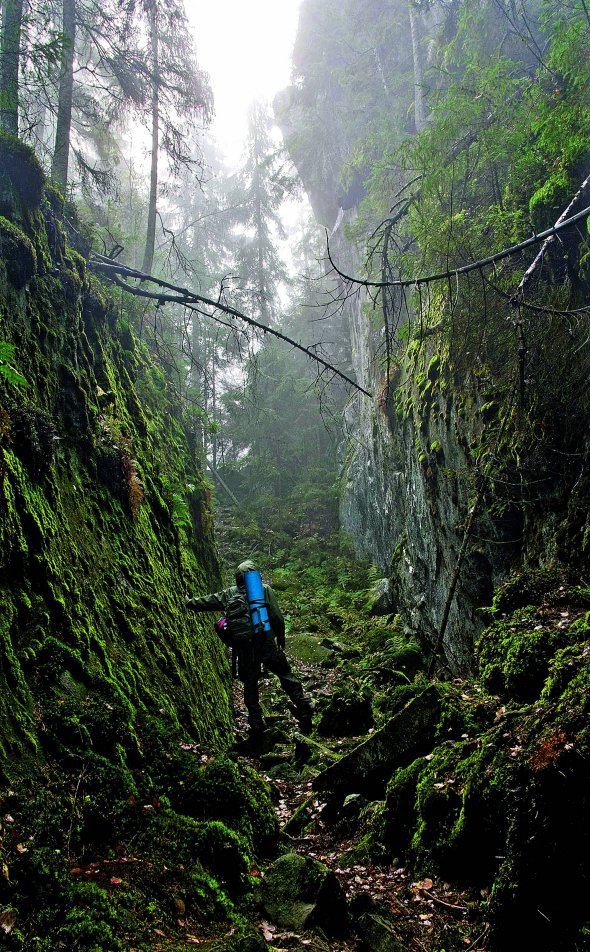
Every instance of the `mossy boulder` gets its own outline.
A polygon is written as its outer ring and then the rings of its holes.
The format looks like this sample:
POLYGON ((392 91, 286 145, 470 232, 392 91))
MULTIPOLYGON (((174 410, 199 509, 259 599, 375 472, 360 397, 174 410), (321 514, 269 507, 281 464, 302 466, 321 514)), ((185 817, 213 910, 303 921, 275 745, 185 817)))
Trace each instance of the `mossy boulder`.
POLYGON ((281 856, 266 872, 261 888, 261 906, 272 921, 285 928, 297 931, 309 929, 318 929, 331 939, 346 933, 348 926, 348 916, 345 894, 335 874, 316 860, 293 853, 281 856))
POLYGON ((306 634, 295 634, 288 637, 287 642, 289 655, 306 664, 322 664, 332 666, 336 665, 336 657, 335 653, 332 649, 321 644, 315 636, 306 634))
MULTIPOLYGON (((530 604, 502 616, 484 631, 477 647, 477 655, 482 682, 488 691, 505 695, 520 701, 531 702, 540 695, 549 675, 551 664, 557 653, 568 646, 577 644, 583 637, 587 624, 585 620, 590 603, 590 589, 565 584, 562 576, 552 580, 554 588, 546 592, 541 604, 530 604)), ((517 604, 523 599, 534 594, 529 586, 524 584, 501 593, 499 601, 506 600, 507 594, 512 604, 517 604)))
POLYGON ((590 728, 590 617, 587 590, 561 570, 543 570, 513 578, 498 592, 495 604, 505 609, 485 633, 478 650, 482 682, 462 682, 438 687, 440 703, 432 751, 394 769, 382 804, 374 814, 365 843, 367 855, 375 859, 400 857, 416 877, 437 875, 466 887, 478 887, 490 894, 481 915, 491 926, 491 947, 495 952, 528 945, 544 952, 587 948, 588 919, 585 895, 590 877, 590 837, 583 819, 590 808, 590 728), (568 906, 564 915, 564 882, 567 886, 568 906))
POLYGON ((373 952, 407 952, 408 946, 407 941, 400 936, 397 930, 396 916, 392 914, 386 904, 375 900, 365 894, 359 894, 353 901, 351 911, 354 921, 355 928, 360 934, 366 947, 373 952))
POLYGON ((354 792, 372 793, 383 789, 394 770, 413 761, 419 753, 427 753, 432 748, 438 719, 440 715, 440 700, 437 690, 433 687, 419 689, 398 714, 391 718, 383 727, 376 731, 366 740, 320 774, 313 782, 314 790, 337 790, 341 796, 354 792))
MULTIPOLYGON (((572 569, 562 566, 548 566, 543 568, 531 569, 513 574, 496 590, 490 612, 494 618, 531 605, 550 604, 554 607, 562 603, 571 603, 572 595, 575 600, 580 596, 579 580, 572 569)), ((590 607, 590 595, 586 595, 588 607, 590 607)))
POLYGON ((196 762, 193 767, 184 777, 181 785, 171 786, 170 793, 171 802, 178 811, 188 816, 222 823, 242 836, 252 853, 259 856, 276 854, 278 823, 267 785, 252 769, 238 764, 225 756, 219 756, 205 766, 196 762))
POLYGON ((370 699, 361 692, 346 687, 335 691, 322 712, 317 728, 318 733, 323 736, 331 737, 358 736, 367 732, 374 724, 373 716, 370 699))

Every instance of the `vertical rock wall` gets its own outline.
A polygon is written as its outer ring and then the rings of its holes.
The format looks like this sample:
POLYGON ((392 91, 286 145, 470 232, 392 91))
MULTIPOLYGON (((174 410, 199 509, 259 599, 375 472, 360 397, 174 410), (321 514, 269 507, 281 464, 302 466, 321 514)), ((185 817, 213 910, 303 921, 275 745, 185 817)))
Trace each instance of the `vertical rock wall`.
POLYGON ((101 751, 121 763, 141 758, 141 733, 150 717, 180 736, 190 735, 205 743, 220 744, 227 738, 231 719, 224 652, 204 621, 184 609, 184 594, 206 591, 218 582, 208 488, 190 440, 190 427, 167 378, 134 334, 135 312, 109 302, 101 285, 88 274, 85 258, 66 242, 62 199, 43 184, 32 153, 15 140, 1 140, 0 185, 0 340, 14 347, 12 362, 28 385, 0 374, 0 748, 7 777, 29 761, 77 749, 101 751), (40 186, 35 193, 26 182, 35 172, 40 186))
MULTIPOLYGON (((341 527, 351 535, 359 554, 373 561, 383 575, 390 579, 390 609, 401 614, 408 629, 418 634, 426 646, 436 638, 462 538, 462 523, 466 516, 471 488, 463 476, 470 468, 469 444, 479 428, 474 413, 471 422, 457 413, 453 396, 437 390, 440 360, 430 348, 421 356, 423 385, 414 387, 406 404, 389 413, 382 403, 384 380, 375 370, 380 365, 374 354, 382 341, 381 333, 373 329, 362 307, 362 300, 352 299, 346 306, 346 320, 350 331, 353 365, 359 382, 377 395, 372 402, 359 394, 350 403, 345 414, 347 440, 343 460, 340 509, 341 527)), ((449 666, 456 672, 470 670, 474 639, 481 627, 477 607, 490 603, 493 585, 503 572, 507 550, 498 558, 497 546, 475 542, 463 573, 451 612, 444 647, 449 666)), ((344 271, 357 274, 362 264, 358 253, 338 231, 332 237, 332 247, 344 271)), ((408 364, 391 371, 391 388, 414 371, 408 364)), ((497 528, 487 525, 487 534, 498 538, 497 528)))

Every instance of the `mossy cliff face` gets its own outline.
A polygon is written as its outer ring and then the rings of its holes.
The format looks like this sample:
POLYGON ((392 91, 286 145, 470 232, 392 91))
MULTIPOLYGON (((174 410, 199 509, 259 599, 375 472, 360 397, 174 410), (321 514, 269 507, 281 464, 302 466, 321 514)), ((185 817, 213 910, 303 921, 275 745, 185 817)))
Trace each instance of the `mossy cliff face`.
POLYGON ((589 875, 590 841, 586 819, 590 805, 590 737, 588 727, 590 672, 590 591, 562 570, 546 569, 515 577, 501 587, 494 602, 492 622, 478 643, 479 681, 446 686, 441 706, 442 713, 431 752, 392 774, 372 835, 377 854, 402 857, 417 876, 438 876, 471 888, 478 917, 490 924, 490 948, 498 951, 523 947, 563 952, 587 948, 590 926, 586 899, 589 875))
POLYGON ((75 682, 69 693, 88 694, 102 680, 122 703, 166 711, 202 741, 223 740, 229 723, 223 654, 204 622, 183 608, 186 590, 202 590, 217 580, 208 489, 187 438, 187 425, 164 376, 132 332, 133 313, 117 312, 88 273, 83 258, 64 243, 63 226, 46 201, 42 211, 25 209, 13 224, 0 221, 2 249, 8 252, 0 265, 1 337, 16 345, 15 358, 29 388, 5 387, 2 394, 2 511, 0 534, 3 568, 1 595, 6 683, 1 695, 8 728, 2 739, 5 755, 43 747, 41 721, 35 719, 34 692, 40 682, 47 697, 63 683, 75 682), (175 525, 172 495, 181 493, 192 516, 191 524, 175 525))
MULTIPOLYGON (((342 320, 350 334, 352 363, 358 383, 375 394, 374 401, 358 393, 345 410, 346 442, 343 446, 340 491, 340 524, 353 541, 357 554, 372 561, 388 580, 389 611, 400 613, 408 632, 417 635, 428 655, 437 636, 462 545, 467 518, 483 480, 485 485, 449 615, 442 652, 449 669, 457 675, 473 671, 474 645, 484 626, 478 610, 491 601, 493 591, 516 566, 568 565, 589 566, 590 554, 588 519, 590 488, 585 465, 590 441, 586 396, 555 398, 553 387, 531 387, 524 409, 513 389, 500 386, 488 365, 459 370, 449 355, 449 345, 440 336, 405 327, 407 340, 392 357, 389 370, 384 365, 383 329, 375 324, 361 296, 352 295, 342 305, 342 320)), ((362 274, 362 251, 349 238, 357 213, 342 209, 329 241, 334 258, 346 274, 362 274)), ((552 339, 549 327, 539 330, 538 351, 555 362, 555 379, 567 382, 578 370, 568 366, 566 341, 552 339)), ((514 360, 511 343, 500 336, 497 359, 514 360)))
MULTIPOLYGON (((183 862, 182 886, 196 910, 229 914, 231 898, 247 881, 246 858, 261 841, 271 842, 275 825, 265 792, 228 762, 217 770, 215 755, 227 746, 231 725, 227 659, 208 623, 185 610, 184 593, 205 591, 219 582, 208 487, 189 435, 191 429, 165 376, 135 335, 133 310, 109 302, 104 288, 88 274, 85 259, 66 242, 61 198, 50 190, 24 202, 22 180, 40 173, 31 152, 14 141, 0 141, 0 179, 0 340, 15 346, 12 361, 29 386, 17 386, 0 374, 0 762, 2 830, 2 904, 14 911, 16 925, 9 931, 12 948, 120 948, 110 923, 118 918, 102 879, 90 896, 90 879, 76 886, 68 868, 127 843, 130 836, 150 853, 150 837, 158 838, 158 860, 170 868, 183 862), (226 844, 221 853, 243 857, 225 872, 212 866, 214 837, 226 844), (66 932, 51 946, 30 938, 49 926, 66 932), (2 152, 21 148, 20 163, 3 163, 2 152), (178 858, 188 842, 195 844, 190 866, 178 858), (99 917, 104 934, 92 936, 89 922, 99 917)), ((174 912, 172 898, 157 901, 150 922, 174 912)), ((127 906, 142 908, 135 884, 129 884, 127 906)))
MULTIPOLYGON (((345 416, 348 441, 344 447, 340 492, 340 519, 359 555, 372 561, 389 581, 389 610, 401 613, 407 632, 418 636, 427 652, 439 627, 462 539, 462 528, 473 493, 473 447, 479 445, 484 424, 482 410, 489 398, 476 384, 472 397, 454 394, 444 379, 440 356, 426 344, 409 343, 407 356, 398 364, 393 359, 388 376, 379 372, 383 338, 361 303, 353 298, 343 304, 343 314, 351 335, 352 359, 359 382, 377 396, 374 402, 358 394, 348 407, 345 416)), ((521 532, 508 517, 493 525, 485 514, 477 534, 485 539, 472 547, 451 610, 444 646, 445 658, 453 672, 466 672, 472 668, 474 639, 481 629, 478 607, 490 603, 494 586, 505 574, 516 549, 509 541, 521 532)), ((360 253, 348 240, 343 230, 354 221, 355 212, 345 212, 331 238, 331 246, 344 271, 360 273, 362 266, 360 253)))

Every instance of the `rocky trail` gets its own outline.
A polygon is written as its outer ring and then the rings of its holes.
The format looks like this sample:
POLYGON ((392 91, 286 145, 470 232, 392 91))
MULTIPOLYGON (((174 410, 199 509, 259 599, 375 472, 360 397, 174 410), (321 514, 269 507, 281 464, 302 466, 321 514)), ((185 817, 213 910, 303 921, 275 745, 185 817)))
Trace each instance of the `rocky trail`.
MULTIPOLYGON (((275 678, 263 678, 260 689, 268 726, 263 749, 258 755, 241 757, 259 772, 269 785, 282 833, 281 859, 261 874, 263 889, 262 912, 254 924, 274 952, 295 949, 334 950, 338 952, 424 952, 443 947, 433 940, 450 932, 467 952, 485 952, 487 928, 475 915, 476 904, 465 893, 432 876, 416 881, 396 857, 380 866, 368 861, 363 852, 362 841, 379 800, 370 801, 363 791, 343 794, 324 785, 325 772, 364 743, 375 732, 372 726, 365 734, 353 734, 344 717, 338 727, 343 736, 326 735, 327 714, 334 685, 343 673, 323 662, 293 662, 316 704, 315 729, 310 737, 299 733, 275 678), (305 865, 298 865, 297 857, 321 872, 315 890, 310 890, 305 865), (269 878, 270 888, 264 888, 264 879, 269 878)), ((234 703, 238 728, 245 732, 247 724, 239 682, 234 682, 234 703)))

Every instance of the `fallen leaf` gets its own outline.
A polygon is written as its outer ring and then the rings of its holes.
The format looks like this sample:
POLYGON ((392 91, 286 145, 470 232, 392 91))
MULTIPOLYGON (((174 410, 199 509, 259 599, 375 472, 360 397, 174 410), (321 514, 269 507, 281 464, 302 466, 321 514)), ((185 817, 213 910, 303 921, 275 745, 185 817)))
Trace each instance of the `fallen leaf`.
POLYGON ((122 883, 121 879, 116 877, 112 877, 110 880, 110 884, 113 885, 118 885, 122 883))
POLYGON ((16 922, 16 915, 13 911, 9 910, 5 910, 0 913, 0 926, 5 933, 8 934, 11 932, 16 922))
POLYGON ((19 854, 23 854, 27 852, 28 848, 22 845, 24 844, 20 843, 17 843, 16 845, 16 849, 19 854))

